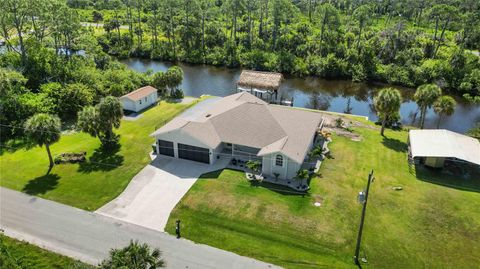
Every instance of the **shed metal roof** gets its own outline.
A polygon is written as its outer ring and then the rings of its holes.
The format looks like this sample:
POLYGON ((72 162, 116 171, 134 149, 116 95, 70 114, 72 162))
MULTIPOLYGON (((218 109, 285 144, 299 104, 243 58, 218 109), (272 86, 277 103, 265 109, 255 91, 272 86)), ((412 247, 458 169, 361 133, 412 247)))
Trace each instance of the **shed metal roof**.
POLYGON ((454 158, 480 165, 480 143, 477 139, 464 135, 447 130, 441 129, 436 130, 410 130, 409 135, 410 150, 412 157, 443 157, 454 158))

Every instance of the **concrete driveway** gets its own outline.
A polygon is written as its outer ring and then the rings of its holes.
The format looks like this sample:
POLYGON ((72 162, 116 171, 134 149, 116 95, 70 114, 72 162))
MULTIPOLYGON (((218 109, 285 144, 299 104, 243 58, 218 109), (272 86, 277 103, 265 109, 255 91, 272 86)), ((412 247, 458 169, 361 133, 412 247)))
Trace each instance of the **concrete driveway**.
POLYGON ((145 227, 163 232, 171 212, 176 205, 196 181, 201 174, 212 171, 224 168, 227 164, 227 160, 220 159, 214 165, 210 165, 201 163, 164 156, 159 156, 135 176, 122 194, 96 211, 96 213, 139 225, 145 227))

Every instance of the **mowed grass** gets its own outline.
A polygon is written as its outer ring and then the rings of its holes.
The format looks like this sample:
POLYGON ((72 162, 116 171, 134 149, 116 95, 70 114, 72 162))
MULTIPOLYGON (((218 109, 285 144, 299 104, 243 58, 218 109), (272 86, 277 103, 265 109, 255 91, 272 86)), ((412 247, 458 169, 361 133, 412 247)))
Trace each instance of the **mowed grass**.
POLYGON ((361 207, 357 200, 358 192, 365 188, 369 171, 374 168, 375 179, 371 186, 362 245, 361 257, 366 256, 368 263, 363 264, 363 268, 478 268, 480 261, 480 176, 472 179, 449 177, 437 171, 410 168, 407 162, 407 132, 386 130, 387 140, 379 136, 379 131, 369 128, 355 128, 364 137, 360 143, 334 134, 330 147, 335 159, 324 160, 318 177, 311 180, 311 192, 305 196, 283 193, 275 189, 250 185, 241 171, 225 170, 207 174, 197 181, 171 214, 166 230, 173 235, 176 218, 182 221, 182 236, 195 241, 224 249, 289 268, 355 268, 352 261, 360 217, 361 207), (404 190, 394 191, 393 186, 402 186, 404 190), (321 207, 312 206, 317 201, 321 202, 321 207))
POLYGON ((62 269, 93 269, 94 267, 76 260, 48 251, 25 242, 16 240, 2 235, 0 235, 0 265, 4 266, 5 269, 15 268, 22 269, 49 269, 53 268, 62 269))
POLYGON ((12 189, 88 210, 95 210, 119 195, 126 187, 135 174, 139 172, 144 166, 150 162, 149 154, 152 150, 151 145, 155 139, 149 136, 154 130, 167 122, 191 105, 176 103, 168 103, 163 101, 156 106, 144 112, 140 118, 135 121, 128 121, 122 120, 121 127, 114 131, 120 135, 120 148, 113 151, 105 152, 101 150, 99 140, 84 133, 77 133, 62 135, 61 140, 51 146, 52 155, 57 155, 66 152, 87 152, 87 162, 76 164, 63 164, 55 165, 51 172, 47 176, 48 164, 48 158, 45 148, 35 147, 31 149, 21 148, 16 150, 9 148, 3 148, 0 157, 0 185, 12 189))

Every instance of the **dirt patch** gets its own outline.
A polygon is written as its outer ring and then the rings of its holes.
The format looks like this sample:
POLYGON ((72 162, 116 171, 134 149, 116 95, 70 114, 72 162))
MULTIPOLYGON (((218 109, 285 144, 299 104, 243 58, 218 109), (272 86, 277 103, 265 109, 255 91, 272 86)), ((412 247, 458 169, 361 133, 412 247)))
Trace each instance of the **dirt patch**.
POLYGON ((361 141, 362 139, 361 135, 358 134, 347 130, 345 129, 334 127, 335 128, 329 127, 325 127, 323 130, 327 132, 334 133, 335 133, 340 136, 346 137, 352 140, 353 141, 361 141))
POLYGON ((354 141, 362 141, 362 138, 360 134, 353 132, 352 127, 366 128, 375 130, 379 128, 368 124, 365 124, 340 114, 334 114, 322 113, 324 121, 324 126, 323 130, 327 132, 335 133, 340 136, 346 137, 354 141))

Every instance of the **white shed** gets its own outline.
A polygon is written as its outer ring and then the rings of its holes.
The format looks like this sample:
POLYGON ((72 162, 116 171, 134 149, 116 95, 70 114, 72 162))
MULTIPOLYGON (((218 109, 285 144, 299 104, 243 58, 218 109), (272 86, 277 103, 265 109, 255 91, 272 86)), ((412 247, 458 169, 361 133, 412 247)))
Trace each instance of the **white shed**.
POLYGON ((125 95, 120 97, 122 103, 123 109, 129 111, 138 112, 156 103, 158 97, 157 93, 157 89, 151 86, 146 86, 136 90, 125 95))
POLYGON ((432 167, 443 167, 445 159, 453 159, 468 162, 473 164, 480 165, 480 143, 477 139, 464 135, 447 130, 441 129, 436 130, 411 130, 409 133, 409 153, 412 158, 424 158, 425 162, 425 165, 432 167))

